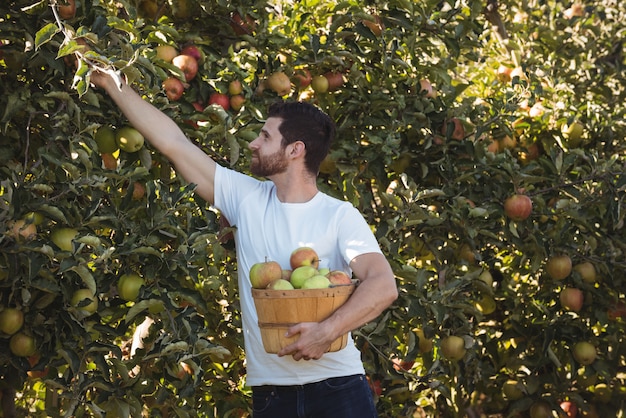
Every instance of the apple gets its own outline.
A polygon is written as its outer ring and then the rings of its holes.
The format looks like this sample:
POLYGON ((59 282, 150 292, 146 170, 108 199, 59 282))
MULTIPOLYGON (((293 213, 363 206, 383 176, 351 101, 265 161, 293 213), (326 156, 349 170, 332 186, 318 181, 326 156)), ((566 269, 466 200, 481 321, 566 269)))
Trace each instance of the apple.
POLYGON ((584 300, 584 295, 582 290, 575 288, 567 287, 562 289, 559 295, 560 302, 562 307, 566 310, 577 312, 582 308, 584 300))
POLYGON ((544 115, 546 109, 545 108, 541 102, 537 102, 533 104, 529 110, 529 116, 533 118, 537 118, 543 116, 543 113, 544 115))
POLYGON ((458 255, 460 259, 472 264, 476 262, 476 255, 475 253, 467 243, 463 243, 465 244, 462 244, 460 248, 459 247, 458 255))
POLYGON ((162 86, 167 96, 170 101, 176 101, 180 99, 183 95, 185 89, 184 85, 181 80, 175 77, 171 76, 163 80, 162 86))
POLYGON ((220 93, 214 92, 212 93, 211 93, 208 100, 208 104, 211 105, 217 105, 221 106, 224 110, 229 110, 230 106, 230 101, 228 95, 220 93))
POLYGON ((45 218, 41 213, 35 211, 31 211, 26 214, 23 219, 28 223, 31 223, 35 225, 41 225, 43 222, 45 218))
POLYGON ((242 17, 238 12, 234 12, 231 16, 230 25, 231 27, 237 35, 251 35, 256 28, 256 23, 253 18, 249 15, 245 15, 245 22, 242 17))
POLYGON ((184 74, 186 81, 190 81, 196 77, 198 70, 198 61, 193 57, 189 55, 180 54, 172 59, 172 64, 181 70, 184 74))
POLYGON ((340 72, 334 71, 330 71, 326 73, 325 72, 324 76, 328 81, 328 91, 334 91, 338 89, 342 86, 343 86, 344 82, 343 74, 340 72))
POLYGON ((243 93, 243 87, 241 81, 237 80, 232 80, 229 84, 228 89, 228 93, 232 96, 238 95, 243 93))
POLYGON ((315 267, 308 265, 303 265, 305 266, 300 266, 294 269, 293 270, 290 276, 290 281, 295 288, 301 288, 306 280, 315 275, 320 274, 315 267))
POLYGON ((432 340, 425 337, 423 329, 417 328, 414 331, 418 338, 418 346, 419 350, 421 353, 425 353, 430 352, 433 348, 434 344, 432 340))
POLYGON ((493 285, 493 277, 489 270, 483 270, 478 277, 478 279, 484 282, 488 287, 492 287, 493 285))
POLYGON ((528 218, 532 212, 532 206, 533 208, 532 200, 527 195, 521 194, 516 194, 507 198, 504 203, 504 211, 507 217, 515 221, 522 221, 528 218))
POLYGON ((560 403, 560 407, 567 417, 572 418, 574 418, 578 416, 578 409, 577 405, 573 402, 569 401, 563 401, 560 403))
POLYGON ((441 128, 441 134, 447 137, 448 130, 450 129, 449 126, 452 126, 452 131, 449 138, 456 140, 463 140, 465 137, 465 129, 462 122, 459 118, 454 117, 446 120, 441 128))
POLYGON ((301 68, 296 70, 294 75, 292 79, 294 83, 299 89, 303 89, 310 85, 312 81, 312 76, 309 70, 305 68, 301 68))
POLYGON ((567 146, 573 148, 580 146, 582 137, 584 130, 584 125, 578 121, 574 121, 570 124, 563 124, 561 127, 561 131, 563 136, 567 141, 567 146))
POLYGON ((118 278, 117 289, 118 293, 121 298, 127 301, 136 301, 139 295, 140 289, 145 283, 142 277, 135 273, 128 273, 121 275, 119 279, 118 278))
POLYGON ((244 96, 240 94, 232 96, 231 96, 229 100, 230 107, 235 111, 239 111, 243 106, 245 104, 246 100, 244 96))
POLYGON ((280 96, 285 96, 291 92, 291 82, 288 76, 284 72, 278 71, 271 74, 267 79, 267 87, 271 90, 275 92, 280 96))
POLYGON ((83 288, 75 291, 72 296, 70 302, 72 306, 88 313, 91 314, 97 311, 98 307, 98 298, 94 295, 90 289, 83 288), (90 303, 84 304, 84 300, 89 300, 90 303))
POLYGON ((466 352, 464 339, 461 337, 453 335, 444 337, 444 338, 441 342, 441 352, 443 356, 447 359, 454 361, 458 361, 464 357, 466 352))
POLYGON ((156 58, 160 59, 169 63, 172 61, 175 56, 179 55, 178 51, 175 46, 169 45, 159 45, 155 48, 156 54, 156 58))
POLYGON ((139 181, 134 181, 133 184, 132 199, 135 200, 140 200, 144 197, 146 192, 146 188, 144 184, 139 181))
POLYGON ((122 151, 129 152, 135 152, 140 150, 143 146, 145 141, 143 135, 136 129, 132 127, 127 125, 120 128, 116 131, 116 141, 119 147, 122 151))
POLYGON ((504 82, 508 82, 507 83, 511 81, 511 75, 513 68, 508 66, 504 64, 501 64, 497 70, 497 77, 500 81, 504 82))
POLYGON ((78 233, 77 229, 66 227, 60 227, 55 229, 51 232, 50 239, 57 247, 63 251, 73 251, 73 244, 72 242, 78 233))
POLYGON ((282 269, 281 272, 281 278, 285 280, 290 281, 291 273, 292 275, 292 270, 290 269, 282 269))
POLYGON ((14 355, 22 357, 28 357, 34 355, 36 352, 36 346, 34 338, 31 336, 22 332, 18 332, 12 336, 10 340, 9 345, 10 350, 14 355))
POLYGON ((319 268, 318 271, 319 274, 324 275, 328 277, 328 276, 331 271, 329 268, 325 267, 323 268, 319 268))
POLYGON ((497 305, 495 300, 492 296, 488 295, 483 295, 477 302, 476 300, 475 306, 483 315, 488 315, 496 311, 497 305))
POLYGON ((14 308, 6 308, 0 312, 0 331, 5 334, 12 335, 21 329, 24 322, 24 316, 21 310, 14 308))
POLYGON ((36 236, 37 232, 37 228, 35 224, 26 222, 23 218, 15 221, 11 224, 10 235, 15 239, 20 239, 22 238, 28 240, 32 239, 36 236))
POLYGON ((185 55, 193 57, 196 61, 200 61, 202 57, 202 55, 201 50, 195 45, 191 44, 184 47, 183 47, 180 53, 180 55, 185 55))
POLYGON ((513 401, 518 400, 524 397, 525 395, 524 387, 522 383, 517 381, 518 380, 510 379, 503 383, 502 391, 507 400, 513 401))
POLYGON ((517 142, 514 138, 509 135, 504 135, 503 137, 499 139, 500 147, 501 150, 505 150, 507 149, 511 150, 517 147, 517 142))
POLYGON ((328 288, 330 285, 330 280, 325 276, 317 274, 305 280, 301 288, 304 289, 319 289, 328 288))
POLYGON ((290 290, 294 289, 294 287, 292 283, 288 280, 286 280, 282 278, 280 278, 269 283, 267 287, 267 289, 280 290, 290 290))
POLYGON ((530 408, 529 412, 530 414, 530 418, 551 418, 553 417, 552 413, 552 409, 549 404, 545 401, 540 400, 533 403, 530 408))
POLYGON ((102 163, 103 167, 110 170, 115 170, 117 167, 117 159, 113 154, 109 153, 102 153, 101 155, 102 163))
POLYGON ((279 263, 275 261, 266 261, 253 264, 249 272, 249 277, 252 287, 259 289, 267 288, 268 284, 273 281, 282 278, 282 269, 279 263))
POLYGON ((580 276, 582 280, 588 283, 592 284, 596 282, 597 276, 596 270, 594 265, 590 262, 586 261, 575 265, 573 268, 573 271, 577 272, 580 276))
POLYGON ((115 139, 115 132, 112 127, 105 125, 101 125, 96 131, 94 135, 94 140, 97 146, 100 153, 112 153, 118 150, 119 148, 115 139))
POLYGON ((608 316, 609 319, 614 320, 621 318, 626 318, 626 304, 622 301, 618 301, 610 307, 607 312, 608 316))
POLYGON ((311 81, 311 86, 312 90, 316 93, 326 93, 329 89, 329 83, 327 78, 322 75, 318 75, 318 76, 313 77, 311 81))
POLYGON ((586 366, 591 364, 595 361, 597 356, 597 352, 596 348, 592 343, 585 341, 581 341, 576 343, 573 347, 573 356, 576 361, 581 364, 586 366))
POLYGON ((316 270, 319 266, 319 259, 318 255, 314 249, 310 247, 303 246, 295 249, 290 255, 290 265, 292 269, 302 266, 313 266, 316 270))
POLYGON ((563 16, 567 19, 571 19, 575 17, 580 17, 584 16, 585 12, 583 5, 579 3, 574 3, 567 9, 563 11, 563 16))
POLYGON ((434 97, 435 94, 431 82, 427 79, 424 79, 420 80, 420 92, 419 90, 420 95, 424 95, 425 97, 430 98, 434 97))
POLYGON ((557 255, 549 258, 546 264, 545 268, 547 273, 552 279, 557 280, 562 280, 568 276, 569 276, 572 270, 572 262, 570 257, 566 255, 557 255))
POLYGON ((65 20, 70 19, 74 17, 76 13, 76 9, 77 9, 75 0, 59 0, 58 5, 58 13, 60 18, 65 20))
POLYGON ((331 286, 347 285, 351 285, 352 281, 350 277, 346 272, 339 270, 333 270, 326 274, 319 273, 327 277, 328 277, 331 286))

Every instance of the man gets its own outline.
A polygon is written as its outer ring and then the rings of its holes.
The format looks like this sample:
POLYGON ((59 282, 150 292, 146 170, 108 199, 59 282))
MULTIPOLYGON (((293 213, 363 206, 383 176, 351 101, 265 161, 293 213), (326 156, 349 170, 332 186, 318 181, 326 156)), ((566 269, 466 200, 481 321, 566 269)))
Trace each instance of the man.
POLYGON ((236 228, 235 237, 246 356, 247 384, 253 388, 254 418, 310 417, 319 418, 376 417, 376 411, 358 351, 350 338, 346 348, 336 352, 326 352, 335 339, 375 318, 398 297, 393 273, 364 219, 353 206, 320 192, 316 182, 319 166, 329 150, 335 131, 334 122, 324 113, 308 103, 284 102, 272 105, 260 135, 248 145, 252 152, 250 171, 255 175, 270 180, 263 181, 220 166, 187 138, 175 122, 142 98, 124 82, 121 89, 109 75, 94 72, 91 79, 95 85, 104 89, 117 104, 133 126, 157 149, 167 157, 186 181, 197 185, 196 193, 218 209, 236 228), (268 259, 277 261, 288 269, 290 252, 301 245, 316 249, 322 266, 353 273, 360 281, 350 299, 328 319, 319 323, 303 323, 292 326, 287 334, 300 337, 277 354, 267 354, 263 348, 248 273, 254 263, 268 259))

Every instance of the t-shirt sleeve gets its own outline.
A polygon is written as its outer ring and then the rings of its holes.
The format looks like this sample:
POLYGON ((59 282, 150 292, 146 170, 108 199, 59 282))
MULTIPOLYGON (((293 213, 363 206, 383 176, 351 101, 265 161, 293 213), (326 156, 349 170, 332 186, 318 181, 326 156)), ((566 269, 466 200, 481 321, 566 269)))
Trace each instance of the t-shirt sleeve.
POLYGON ((218 164, 216 168, 214 194, 214 207, 220 211, 231 223, 236 222, 241 204, 246 197, 251 195, 253 191, 261 187, 264 183, 252 177, 224 167, 218 164))
POLYGON ((356 208, 346 202, 343 207, 342 216, 339 218, 338 233, 339 241, 339 249, 345 261, 348 265, 357 256, 368 253, 382 253, 380 246, 374 234, 362 215, 356 208))

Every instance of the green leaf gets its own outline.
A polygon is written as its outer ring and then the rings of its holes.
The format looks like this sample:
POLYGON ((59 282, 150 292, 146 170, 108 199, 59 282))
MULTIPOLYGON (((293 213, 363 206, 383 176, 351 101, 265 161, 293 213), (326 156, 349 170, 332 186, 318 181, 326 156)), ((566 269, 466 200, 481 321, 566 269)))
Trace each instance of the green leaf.
POLYGON ((60 31, 59 27, 54 23, 49 23, 42 28, 36 33, 35 40, 35 49, 37 50, 44 44, 52 40, 55 35, 60 31))

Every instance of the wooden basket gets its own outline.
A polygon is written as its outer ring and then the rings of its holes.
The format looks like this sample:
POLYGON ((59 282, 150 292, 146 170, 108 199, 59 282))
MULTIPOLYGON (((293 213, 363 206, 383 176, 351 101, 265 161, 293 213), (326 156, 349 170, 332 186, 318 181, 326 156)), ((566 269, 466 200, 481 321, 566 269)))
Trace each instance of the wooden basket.
MULTIPOLYGON (((277 353, 284 347, 296 341, 298 336, 288 338, 284 335, 290 327, 301 322, 320 322, 327 318, 337 309, 346 302, 355 289, 355 284, 350 285, 343 285, 322 289, 296 289, 284 290, 262 289, 251 289, 258 316, 258 324, 260 328, 264 349, 269 353, 277 353)), ((343 349, 347 345, 348 333, 333 341, 328 351, 331 352, 343 349)))

